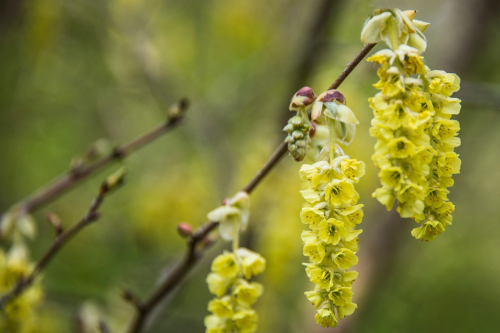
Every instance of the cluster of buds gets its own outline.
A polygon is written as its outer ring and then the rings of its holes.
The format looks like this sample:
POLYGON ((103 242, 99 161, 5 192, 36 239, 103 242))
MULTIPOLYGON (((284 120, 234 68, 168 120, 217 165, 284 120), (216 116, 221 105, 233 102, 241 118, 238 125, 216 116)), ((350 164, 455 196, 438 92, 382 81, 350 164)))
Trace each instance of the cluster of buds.
POLYGON ((303 87, 293 95, 290 105, 290 111, 295 111, 298 113, 288 121, 288 123, 283 130, 288 133, 285 141, 288 145, 288 149, 290 154, 294 160, 299 162, 303 160, 307 153, 309 147, 310 139, 309 131, 313 128, 309 120, 308 111, 311 107, 312 103, 315 101, 316 97, 310 87, 303 87))
POLYGON ((308 183, 307 189, 300 191, 307 203, 301 212, 300 217, 303 223, 309 225, 309 230, 302 233, 304 243, 303 254, 309 258, 311 262, 305 263, 307 276, 315 285, 315 290, 304 293, 317 311, 315 319, 322 327, 335 327, 339 320, 352 313, 357 306, 352 301, 351 285, 359 273, 348 270, 359 262, 356 254, 359 234, 363 231, 354 229, 363 218, 362 205, 357 203, 359 195, 353 187, 365 173, 365 166, 363 162, 348 157, 334 141, 348 145, 355 135, 355 127, 358 122, 353 112, 347 107, 345 98, 339 91, 329 90, 319 95, 312 106, 311 117, 318 127, 317 132, 324 126, 329 130, 329 140, 326 140, 318 157, 318 161, 311 165, 303 164, 299 172, 301 179, 308 183))
MULTIPOLYGON (((35 331, 35 313, 34 308, 39 303, 42 296, 41 288, 39 282, 35 283, 18 296, 2 306, 2 310, 0 314, 0 332, 22 332, 35 331)), ((20 237, 15 236, 13 244, 10 250, 6 253, 0 250, 0 294, 4 294, 11 291, 19 281, 19 279, 29 275, 33 269, 33 264, 28 261, 28 251, 20 237)))
POLYGON ((247 333, 255 332, 257 328, 258 317, 252 306, 262 294, 263 286, 256 282, 248 282, 252 277, 261 273, 265 270, 266 260, 258 253, 239 247, 238 242, 240 230, 245 230, 248 223, 250 202, 247 192, 239 192, 233 197, 225 200, 223 205, 210 212, 208 216, 209 220, 219 222, 219 231, 222 237, 227 240, 233 240, 233 252, 226 251, 213 260, 211 271, 206 279, 210 292, 217 297, 208 303, 208 310, 213 313, 205 318, 206 333, 238 332, 247 333))
POLYGON ((397 198, 398 204, 397 210, 402 217, 411 218, 423 224, 411 232, 416 239, 430 241, 443 232, 452 220, 451 214, 454 210, 454 206, 446 196, 449 192, 446 188, 453 185, 453 174, 459 173, 460 161, 457 154, 452 151, 461 144, 458 136, 459 122, 450 119, 452 115, 458 114, 460 110, 460 100, 449 96, 459 90, 459 76, 441 71, 431 71, 423 62, 422 52, 427 48, 423 33, 429 24, 414 19, 416 11, 402 11, 394 9, 378 12, 366 22, 362 34, 362 41, 368 43, 383 41, 392 49, 381 50, 366 60, 381 66, 377 71, 380 81, 373 86, 382 91, 368 100, 375 116, 369 133, 377 139, 373 158, 375 164, 380 170, 379 176, 383 186, 375 191, 373 195, 390 210, 397 198))

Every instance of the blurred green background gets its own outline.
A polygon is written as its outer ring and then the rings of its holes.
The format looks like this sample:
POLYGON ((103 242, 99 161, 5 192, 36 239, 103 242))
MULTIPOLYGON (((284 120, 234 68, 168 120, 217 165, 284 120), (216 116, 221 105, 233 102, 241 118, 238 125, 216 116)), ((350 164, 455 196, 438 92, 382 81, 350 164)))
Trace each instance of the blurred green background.
MULTIPOLYGON (((395 7, 420 10, 416 18, 432 23, 427 31, 428 49, 424 54, 428 67, 459 73, 463 87, 456 95, 464 101, 460 116, 462 146, 457 149, 462 159, 462 169, 448 198, 457 205, 452 226, 432 243, 418 242, 409 234, 415 223, 388 212, 370 195, 378 185, 377 172, 370 158, 375 141, 368 133, 371 116, 367 98, 375 94, 376 71, 364 61, 340 88, 361 123, 356 139, 345 152, 367 163, 367 172, 358 189, 365 213, 360 240, 360 279, 352 286, 359 309, 332 332, 498 332, 500 328, 500 219, 497 211, 500 200, 499 144, 500 140, 500 69, 498 65, 500 34, 499 7, 497 0, 346 1, 250 0, 149 0, 64 1, 56 0, 5 0, 0 3, 0 131, 1 153, 0 174, 0 208, 2 212, 68 168, 71 159, 99 138, 106 138, 120 145, 165 120, 167 106, 186 95, 192 103, 182 125, 126 159, 127 183, 104 203, 100 220, 77 236, 49 266, 43 276, 44 301, 38 308, 40 321, 36 332, 72 332, 77 311, 93 308, 119 333, 133 310, 119 296, 121 289, 132 289, 144 298, 184 253, 185 245, 174 229, 181 220, 197 226, 205 221, 207 212, 240 189, 254 175, 284 137, 282 129, 290 114, 287 109, 290 96, 301 87, 309 84, 319 95, 362 48, 359 36, 364 21, 375 8, 395 7)), ((298 164, 286 157, 252 195, 251 227, 242 244, 263 254, 269 260, 266 272, 259 278, 267 290, 256 307, 260 317, 259 332, 325 332, 314 321, 314 311, 302 293, 313 288, 304 272, 299 214, 302 203, 298 164)), ((219 240, 161 310, 148 332, 203 332, 207 304, 211 297, 204 281, 212 258, 230 245, 219 240)), ((53 231, 43 218, 49 210, 57 213, 67 227, 83 216, 101 181, 118 167, 116 163, 35 214, 38 224, 38 237, 29 244, 33 261, 40 257, 53 239, 53 231)))

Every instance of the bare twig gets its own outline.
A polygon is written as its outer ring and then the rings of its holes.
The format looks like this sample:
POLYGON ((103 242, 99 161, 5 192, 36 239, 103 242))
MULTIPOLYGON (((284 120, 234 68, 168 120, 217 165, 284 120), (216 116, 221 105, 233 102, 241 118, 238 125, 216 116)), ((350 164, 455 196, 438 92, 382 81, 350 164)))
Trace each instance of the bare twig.
POLYGON ((350 74, 371 50, 375 47, 376 43, 372 43, 374 44, 366 44, 363 48, 358 54, 346 67, 343 71, 337 78, 330 86, 328 89, 329 90, 333 89, 337 89, 350 74))
POLYGON ((51 246, 37 263, 31 273, 25 277, 21 277, 11 291, 5 294, 0 297, 0 308, 1 308, 10 301, 18 296, 29 287, 33 284, 35 280, 40 273, 50 262, 66 243, 69 241, 84 228, 93 222, 99 219, 100 215, 98 211, 106 195, 118 185, 123 180, 123 173, 121 170, 120 173, 119 178, 113 178, 114 183, 110 184, 111 175, 107 180, 103 182, 100 188, 99 193, 92 202, 89 209, 84 217, 77 223, 68 229, 57 234, 51 246))
POLYGON ((129 142, 121 146, 116 148, 109 154, 86 166, 76 168, 58 177, 26 199, 22 200, 20 204, 23 212, 30 212, 47 204, 97 171, 114 161, 123 159, 135 151, 141 148, 175 127, 183 120, 185 111, 188 104, 186 99, 183 99, 170 111, 175 110, 168 117, 166 122, 152 129, 129 142))
MULTIPOLYGON (((188 238, 187 245, 187 249, 184 258, 172 272, 158 287, 153 293, 145 302, 141 303, 134 297, 132 303, 135 307, 137 311, 136 315, 130 327, 129 333, 137 333, 141 332, 149 316, 157 305, 178 285, 194 266, 200 257, 204 248, 202 244, 208 234, 217 226, 217 222, 209 221, 201 226, 188 238)), ((287 152, 287 147, 285 143, 281 143, 270 158, 247 185, 241 190, 250 194, 287 152)), ((347 66, 338 78, 334 82, 329 89, 336 89, 376 44, 366 44, 359 54, 347 66)))

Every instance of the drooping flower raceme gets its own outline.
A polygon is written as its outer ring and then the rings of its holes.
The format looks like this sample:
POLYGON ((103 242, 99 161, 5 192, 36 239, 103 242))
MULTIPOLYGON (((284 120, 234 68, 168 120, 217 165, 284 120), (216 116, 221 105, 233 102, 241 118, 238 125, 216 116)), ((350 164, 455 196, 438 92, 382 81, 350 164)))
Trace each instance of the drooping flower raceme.
POLYGON ((302 222, 308 226, 310 230, 302 232, 302 239, 304 243, 303 254, 310 258, 310 263, 305 263, 307 276, 315 285, 315 289, 304 294, 317 310, 315 319, 322 327, 335 327, 339 320, 352 313, 357 306, 352 301, 351 285, 359 273, 349 269, 359 262, 356 255, 358 236, 363 230, 355 230, 356 225, 360 223, 363 216, 362 205, 357 203, 359 198, 354 186, 365 173, 365 166, 363 162, 349 158, 335 142, 335 140, 347 144, 352 141, 355 131, 355 126, 358 122, 354 114, 345 104, 345 97, 339 92, 332 89, 318 96, 313 106, 311 116, 317 123, 326 124, 330 132, 330 139, 320 152, 318 162, 311 165, 303 164, 299 173, 302 180, 306 181, 308 185, 307 189, 301 191, 302 195, 307 203, 300 215, 302 222))
POLYGON ((380 66, 377 73, 380 80, 373 86, 381 92, 368 100, 374 114, 370 134, 377 139, 373 161, 380 170, 379 175, 383 187, 375 191, 374 195, 389 211, 397 200, 397 210, 402 217, 411 218, 422 224, 411 232, 416 239, 430 241, 443 232, 452 220, 451 214, 454 210, 454 205, 447 199, 448 187, 453 186, 453 175, 460 172, 460 160, 453 149, 461 144, 457 135, 460 128, 457 120, 451 120, 451 116, 460 113, 460 100, 449 96, 459 90, 460 78, 455 74, 449 74, 443 71, 432 71, 424 65, 421 53, 427 48, 424 33, 429 23, 414 20, 415 11, 403 11, 396 9, 378 12, 366 22, 362 34, 362 41, 368 43, 383 41, 392 49, 383 49, 366 60, 380 66))
MULTIPOLYGON (((36 318, 34 308, 40 301, 42 294, 41 288, 39 282, 37 281, 20 295, 6 304, 0 313, 0 332, 27 332, 35 329, 36 318)), ((20 278, 29 275, 33 268, 33 264, 29 263, 28 258, 28 251, 20 238, 15 236, 13 244, 10 250, 6 254, 0 250, 0 295, 12 290, 20 278)))
POLYGON ((225 201, 225 205, 217 208, 208 214, 208 218, 212 221, 218 221, 220 225, 219 230, 224 239, 233 239, 233 252, 226 251, 214 259, 211 266, 211 271, 206 279, 210 292, 216 296, 208 305, 208 309, 212 314, 205 318, 206 333, 216 333, 235 332, 248 333, 255 332, 257 328, 258 315, 251 307, 263 293, 263 287, 260 283, 248 281, 253 277, 265 271, 266 261, 260 254, 238 246, 239 230, 245 228, 249 217, 249 198, 245 192, 240 192, 232 198, 225 201))

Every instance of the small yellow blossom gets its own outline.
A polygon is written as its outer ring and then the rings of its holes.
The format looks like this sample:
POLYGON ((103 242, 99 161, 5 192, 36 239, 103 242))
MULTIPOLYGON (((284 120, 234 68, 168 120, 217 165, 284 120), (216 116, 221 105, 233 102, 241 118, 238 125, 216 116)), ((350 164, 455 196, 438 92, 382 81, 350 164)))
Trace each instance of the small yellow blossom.
POLYGON ((328 309, 320 309, 315 316, 316 322, 322 326, 323 327, 334 327, 338 325, 338 321, 335 315, 332 310, 328 309))
POLYGON ((266 264, 266 260, 259 254, 255 252, 249 250, 245 248, 238 248, 235 252, 239 259, 241 263, 242 272, 246 279, 248 279, 253 276, 260 274, 265 270, 266 264))
MULTIPOLYGON (((345 227, 343 222, 335 219, 331 218, 321 222, 318 227, 318 235, 321 240, 326 243, 335 245, 339 243, 339 241, 347 235, 347 230, 345 227)), ((305 252, 305 246, 304 249, 305 252)))
POLYGON ((326 186, 325 191, 325 198, 330 201, 333 206, 339 206, 343 204, 350 204, 356 196, 356 192, 352 183, 348 181, 344 180, 337 180, 335 179, 326 186))
POLYGON ((211 267, 212 271, 217 274, 225 278, 232 278, 236 276, 238 272, 238 266, 235 255, 226 251, 225 250, 224 254, 218 255, 214 260, 211 267))
POLYGON ((231 305, 231 301, 230 297, 224 297, 220 299, 215 299, 209 302, 208 306, 208 310, 218 317, 225 318, 231 317, 233 313, 233 306, 231 305))

